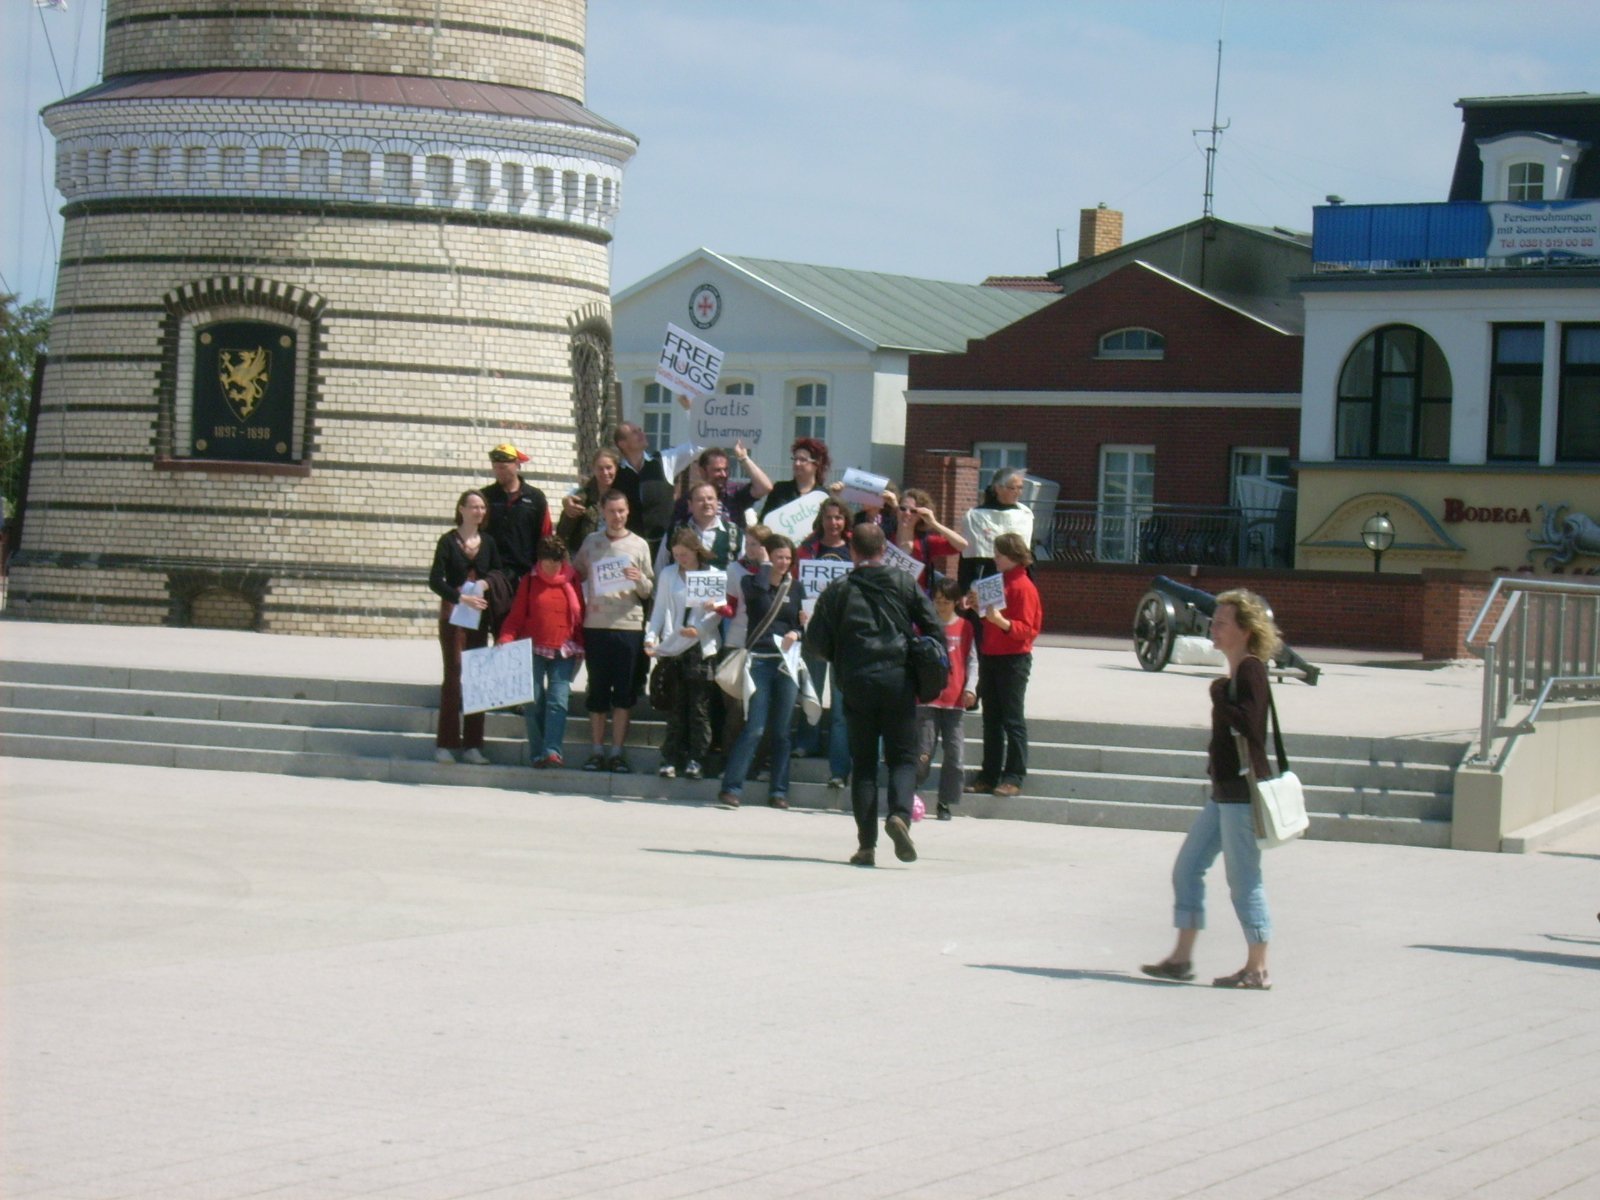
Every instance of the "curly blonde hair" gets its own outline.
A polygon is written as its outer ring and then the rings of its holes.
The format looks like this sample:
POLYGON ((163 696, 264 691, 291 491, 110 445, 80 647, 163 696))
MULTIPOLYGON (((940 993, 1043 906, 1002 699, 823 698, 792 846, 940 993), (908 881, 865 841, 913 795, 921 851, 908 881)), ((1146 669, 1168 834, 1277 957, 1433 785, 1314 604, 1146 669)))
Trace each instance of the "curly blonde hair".
POLYGON ((1246 589, 1230 589, 1216 596, 1216 605, 1228 604, 1234 608, 1239 626, 1247 634, 1247 649, 1250 654, 1269 663, 1282 648, 1283 640, 1270 608, 1262 597, 1246 589))

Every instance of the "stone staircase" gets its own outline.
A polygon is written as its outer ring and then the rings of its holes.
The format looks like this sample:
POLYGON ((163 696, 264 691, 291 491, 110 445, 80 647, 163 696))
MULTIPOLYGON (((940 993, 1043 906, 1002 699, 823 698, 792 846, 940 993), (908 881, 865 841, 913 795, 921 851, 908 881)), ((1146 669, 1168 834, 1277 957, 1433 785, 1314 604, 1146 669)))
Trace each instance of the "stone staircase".
MULTIPOLYGON (((707 802, 717 794, 716 781, 661 780, 654 773, 662 724, 642 705, 630 737, 635 774, 614 776, 577 770, 535 771, 527 766, 522 721, 509 713, 488 715, 487 766, 441 766, 432 761, 435 686, 28 662, 0 662, 0 753, 15 756, 417 783, 473 784, 522 790, 590 793, 607 797, 707 802)), ((1017 797, 965 796, 960 811, 969 816, 1181 831, 1205 797, 1204 729, 1032 720, 1028 790, 1017 797)), ((1467 751, 1465 742, 1286 734, 1287 753, 1306 787, 1314 838, 1448 848, 1454 769, 1467 751)), ((793 763, 790 803, 802 807, 846 809, 848 794, 825 788, 826 763, 807 758, 793 763)), ((580 695, 574 694, 568 760, 581 761, 586 728, 580 695)), ((968 721, 968 763, 980 758, 980 729, 975 713, 968 721)), ((753 782, 746 795, 760 804, 765 789, 753 782)))

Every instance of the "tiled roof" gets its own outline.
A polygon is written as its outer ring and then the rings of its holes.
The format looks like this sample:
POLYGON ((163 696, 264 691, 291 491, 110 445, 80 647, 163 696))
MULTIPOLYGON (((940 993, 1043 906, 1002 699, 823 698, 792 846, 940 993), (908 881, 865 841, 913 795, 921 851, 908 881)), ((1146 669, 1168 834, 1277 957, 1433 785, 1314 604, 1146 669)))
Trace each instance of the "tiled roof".
POLYGON ((210 99, 338 102, 438 109, 559 122, 631 137, 570 98, 532 89, 454 79, 350 72, 263 70, 196 70, 131 74, 114 77, 60 103, 112 100, 210 99))

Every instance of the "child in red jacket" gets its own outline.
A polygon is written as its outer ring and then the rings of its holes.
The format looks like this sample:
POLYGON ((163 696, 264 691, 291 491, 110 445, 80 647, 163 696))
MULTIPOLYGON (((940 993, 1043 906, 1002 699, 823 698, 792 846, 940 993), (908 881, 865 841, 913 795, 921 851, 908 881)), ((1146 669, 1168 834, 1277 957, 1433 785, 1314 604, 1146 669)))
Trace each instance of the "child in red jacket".
POLYGON ((964 719, 967 708, 974 704, 978 662, 972 623, 957 612, 963 592, 955 579, 941 577, 932 587, 932 602, 946 633, 949 656, 949 673, 945 690, 930 703, 917 706, 917 781, 919 786, 931 772, 933 753, 941 741, 945 750, 940 773, 937 819, 951 820, 951 807, 958 803, 964 787, 964 719))
POLYGON ((534 700, 523 708, 532 765, 538 769, 563 766, 563 748, 571 683, 582 655, 583 605, 565 544, 559 536, 552 535, 541 540, 535 568, 522 578, 511 610, 501 627, 498 642, 504 644, 527 637, 533 641, 534 700))
MULTIPOLYGON (((1003 577, 1003 604, 980 612, 979 693, 983 701, 983 759, 978 775, 966 791, 1004 796, 1018 795, 1026 775, 1028 738, 1025 711, 1025 696, 1032 663, 1032 646, 1042 627, 1042 606, 1037 588, 1026 572, 1034 559, 1021 535, 1010 531, 994 539, 994 564, 1003 577)), ((970 594, 966 602, 977 609, 976 596, 970 594)))

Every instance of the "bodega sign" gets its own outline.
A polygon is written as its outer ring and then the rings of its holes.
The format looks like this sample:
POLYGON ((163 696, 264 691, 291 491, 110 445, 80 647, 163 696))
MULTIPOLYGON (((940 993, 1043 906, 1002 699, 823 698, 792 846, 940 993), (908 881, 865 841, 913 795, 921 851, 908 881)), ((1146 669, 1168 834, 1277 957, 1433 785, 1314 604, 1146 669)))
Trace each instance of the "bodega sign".
POLYGON ((1461 499, 1445 497, 1443 522, 1447 524, 1468 523, 1503 524, 1531 524, 1530 510, 1526 507, 1512 506, 1481 506, 1469 504, 1461 499))
POLYGON ((669 322, 664 343, 655 372, 655 380, 671 392, 687 396, 695 400, 706 400, 714 395, 724 356, 722 352, 669 322))

